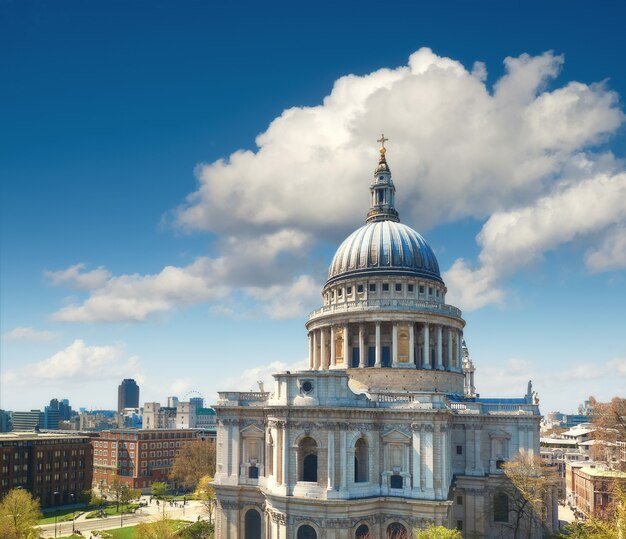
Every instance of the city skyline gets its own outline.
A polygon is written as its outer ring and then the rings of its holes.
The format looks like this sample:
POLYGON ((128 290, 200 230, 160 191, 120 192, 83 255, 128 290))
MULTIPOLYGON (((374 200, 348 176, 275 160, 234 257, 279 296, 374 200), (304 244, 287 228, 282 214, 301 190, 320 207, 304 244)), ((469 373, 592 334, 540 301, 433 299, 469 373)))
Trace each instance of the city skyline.
POLYGON ((73 407, 116 409, 117 387, 124 378, 137 379, 143 403, 198 391, 212 404, 218 390, 253 389, 272 372, 306 367, 307 341, 304 325, 309 312, 322 304, 320 293, 332 255, 346 234, 364 222, 380 133, 385 133, 401 221, 422 234, 436 254, 448 292, 447 302, 463 309, 466 341, 476 369, 477 391, 484 396, 523 396, 531 378, 543 411, 571 412, 591 394, 603 401, 622 394, 626 375, 626 347, 622 339, 626 257, 626 184, 623 98, 626 94, 626 67, 618 52, 626 43, 620 28, 624 7, 590 11, 583 2, 530 3, 506 7, 456 2, 437 7, 393 2, 384 8, 374 2, 310 8, 305 17, 288 3, 243 7, 137 2, 130 6, 68 2, 63 10, 41 3, 3 6, 2 51, 9 84, 0 89, 8 109, 2 162, 1 361, 0 407, 14 411, 41 407, 53 397, 68 398, 73 407))

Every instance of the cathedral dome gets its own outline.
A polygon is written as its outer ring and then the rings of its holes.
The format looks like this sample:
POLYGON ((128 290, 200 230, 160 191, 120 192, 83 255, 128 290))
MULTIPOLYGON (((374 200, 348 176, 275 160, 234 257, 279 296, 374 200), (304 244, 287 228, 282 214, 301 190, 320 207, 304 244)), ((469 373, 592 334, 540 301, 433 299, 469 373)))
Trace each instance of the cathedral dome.
POLYGON ((336 252, 329 269, 328 284, 341 278, 380 274, 414 276, 443 282, 441 278, 437 260, 432 250, 421 235, 411 228, 399 222, 391 220, 370 221, 345 239, 336 252))
POLYGON ((329 269, 327 285, 345 277, 383 275, 398 275, 436 280, 443 283, 435 255, 422 236, 408 226, 401 224, 395 205, 395 188, 391 176, 391 172, 386 160, 384 143, 387 139, 382 134, 379 163, 374 172, 374 180, 370 187, 371 197, 371 206, 367 215, 366 224, 351 234, 338 248, 329 269))

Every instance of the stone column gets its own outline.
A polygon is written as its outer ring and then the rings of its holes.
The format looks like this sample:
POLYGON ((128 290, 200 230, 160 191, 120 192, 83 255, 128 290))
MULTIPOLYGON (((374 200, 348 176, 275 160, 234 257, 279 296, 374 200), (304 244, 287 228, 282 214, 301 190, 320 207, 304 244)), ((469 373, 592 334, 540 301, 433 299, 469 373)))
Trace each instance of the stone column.
POLYGON ((381 366, 381 323, 376 321, 375 328, 375 367, 380 368, 381 366))
POLYGON ((449 326, 447 329, 447 342, 448 340, 447 349, 447 369, 451 371, 453 370, 453 364, 452 360, 453 356, 452 343, 452 330, 449 326))
POLYGON ((421 489, 421 457, 420 434, 421 425, 412 425, 412 449, 413 453, 412 474, 412 488, 415 494, 421 489))
POLYGON ((423 327, 423 366, 426 370, 430 368, 430 353, 429 330, 429 324, 424 322, 423 327))
POLYGON ((233 423, 235 424, 231 424, 232 432, 231 466, 230 475, 238 481, 239 471, 240 451, 239 442, 239 438, 240 434, 238 422, 233 423))
POLYGON ((443 370, 442 346, 443 339, 442 332, 442 327, 440 324, 436 326, 437 334, 436 352, 437 358, 437 370, 443 370))
POLYGON ((341 460, 340 464, 341 474, 341 491, 346 491, 347 487, 347 450, 346 431, 342 430, 340 434, 340 454, 341 460))
POLYGON ((351 368, 351 359, 350 354, 351 350, 350 343, 349 327, 347 323, 344 327, 344 339, 343 343, 344 349, 344 368, 351 368))
POLYGON ((317 330, 314 330, 310 333, 312 333, 312 344, 313 348, 312 355, 312 362, 311 369, 316 370, 317 368, 317 341, 318 343, 317 334, 317 330))
POLYGON ((274 483, 279 484, 279 447, 279 432, 277 428, 273 428, 271 429, 273 445, 272 452, 272 470, 274 478, 274 483))
POLYGON ((475 446, 475 451, 474 458, 475 456, 474 466, 477 475, 482 475, 483 471, 481 455, 481 428, 477 425, 475 425, 475 430, 474 434, 475 436, 474 440, 475 446))
POLYGON ((308 335, 309 355, 309 368, 313 370, 313 332, 309 330, 308 335))
POLYGON ((335 326, 331 326, 330 331, 330 366, 331 368, 335 368, 336 364, 336 352, 335 337, 336 339, 335 332, 335 326))
POLYGON ((393 322, 392 327, 392 367, 396 367, 398 363, 398 324, 395 322, 393 322))
POLYGON ((327 490, 334 490, 335 486, 335 435, 333 430, 328 430, 328 469, 327 490))
POLYGON ((424 490, 428 491, 432 497, 433 493, 434 495, 433 488, 434 454, 433 453, 433 434, 432 427, 423 431, 421 437, 422 463, 422 475, 424 483, 424 490))
POLYGON ((285 423, 283 423, 282 432, 282 483, 284 486, 288 485, 288 476, 289 456, 288 435, 288 431, 285 423))
POLYGON ((364 343, 365 337, 365 333, 363 323, 359 327, 359 368, 364 368, 366 365, 365 342, 364 343))
POLYGON ((412 321, 409 327, 409 363, 415 368, 415 345, 414 324, 412 321))
POLYGON ((324 329, 320 329, 320 361, 319 370, 327 369, 327 360, 328 362, 326 347, 326 332, 324 329))

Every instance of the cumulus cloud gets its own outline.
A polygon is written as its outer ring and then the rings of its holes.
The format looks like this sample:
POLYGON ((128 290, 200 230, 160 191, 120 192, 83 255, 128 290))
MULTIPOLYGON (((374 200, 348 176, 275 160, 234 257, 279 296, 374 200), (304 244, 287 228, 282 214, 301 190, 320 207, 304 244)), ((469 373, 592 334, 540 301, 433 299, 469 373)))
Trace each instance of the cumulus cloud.
POLYGON ((504 59, 505 74, 490 87, 487 83, 487 66, 477 61, 470 71, 459 62, 423 48, 410 55, 407 65, 339 78, 319 106, 287 108, 257 137, 255 150, 239 149, 225 158, 197 166, 198 188, 168 216, 173 226, 183 229, 209 231, 218 237, 215 257, 200 257, 187 267, 167 267, 155 274, 111 276, 103 267, 87 272, 82 264, 47 274, 52 282, 90 290, 89 298, 56 311, 52 318, 63 321, 94 321, 143 320, 153 314, 196 303, 232 299, 234 293, 264 303, 272 317, 298 316, 313 295, 312 285, 322 277, 314 259, 322 242, 336 243, 362 222, 368 207, 368 187, 377 156, 374 142, 382 129, 390 138, 388 157, 398 191, 397 201, 403 221, 422 231, 436 225, 468 218, 486 222, 477 240, 482 252, 477 260, 457 260, 446 274, 450 299, 455 298, 462 308, 475 308, 504 301, 507 277, 523 266, 540 261, 543 253, 584 235, 595 234, 599 247, 587 253, 586 264, 593 272, 624 266, 623 217, 624 186, 623 165, 607 154, 593 153, 624 121, 617 95, 603 83, 585 84, 574 81, 554 88, 565 59, 551 52, 504 59))
POLYGON ((50 341, 55 339, 58 335, 54 332, 46 330, 35 330, 34 328, 28 327, 18 326, 2 335, 2 340, 7 341, 50 341))
POLYGON ((125 350, 124 345, 88 346, 83 340, 77 339, 64 349, 41 361, 26 365, 19 369, 7 371, 3 375, 4 380, 9 384, 19 386, 38 384, 53 383, 58 384, 60 380, 64 383, 99 381, 106 379, 117 379, 135 375, 139 368, 138 357, 124 358, 125 350))
POLYGON ((262 382, 265 391, 273 392, 274 388, 274 380, 273 375, 279 372, 304 370, 308 368, 308 360, 301 361, 289 364, 279 361, 275 361, 269 364, 256 367, 249 369, 245 369, 239 377, 227 379, 222 385, 229 388, 233 391, 259 391, 259 382, 262 382))
POLYGON ((452 301, 456 300, 467 309, 477 308, 486 304, 501 301, 504 292, 497 285, 506 276, 522 267, 535 263, 548 251, 577 237, 605 230, 610 230, 600 248, 587 254, 586 261, 590 268, 597 270, 623 266, 626 259, 626 242, 623 225, 618 227, 611 226, 626 219, 626 172, 613 173, 598 173, 582 181, 574 182, 565 180, 556 185, 551 193, 538 199, 528 206, 508 211, 496 212, 487 220, 477 238, 481 250, 476 268, 471 268, 464 260, 458 259, 444 276, 452 292, 448 298, 452 301))
POLYGON ((102 267, 89 271, 84 271, 86 266, 83 262, 71 266, 64 270, 58 271, 45 271, 44 274, 51 284, 58 286, 66 286, 77 289, 85 290, 89 290, 97 288, 101 286, 109 279, 111 275, 109 271, 102 267))

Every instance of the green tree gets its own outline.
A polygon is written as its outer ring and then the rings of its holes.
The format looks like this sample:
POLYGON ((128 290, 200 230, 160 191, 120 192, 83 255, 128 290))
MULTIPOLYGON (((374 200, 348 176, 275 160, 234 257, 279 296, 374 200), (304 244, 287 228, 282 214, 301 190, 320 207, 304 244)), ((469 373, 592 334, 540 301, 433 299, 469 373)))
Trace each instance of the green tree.
POLYGON ((203 521, 199 521, 183 529, 179 534, 181 539, 214 539, 214 526, 207 522, 203 521))
POLYGON ((177 537, 175 528, 171 520, 166 518, 164 518, 151 523, 142 523, 136 526, 134 534, 134 539, 173 539, 177 537))
POLYGON ((213 513, 216 501, 215 495, 215 491, 212 484, 213 478, 209 474, 200 479, 194 493, 195 498, 201 501, 206 509, 209 516, 209 522, 212 522, 213 513))
POLYGON ((0 536, 4 539, 31 539, 39 537, 39 530, 35 527, 41 516, 39 501, 33 498, 31 494, 25 490, 17 488, 9 491, 4 497, 0 503, 0 536))
POLYGON ((415 536, 416 539, 463 539, 460 531, 448 529, 443 526, 436 526, 432 524, 425 529, 416 531, 415 536))
POLYGON ((198 440, 187 443, 181 448, 180 452, 176 457, 170 473, 170 479, 177 482, 186 488, 195 488, 201 478, 208 475, 213 476, 215 472, 215 445, 212 441, 206 440, 198 440))
POLYGON ((167 484, 163 482, 152 482, 151 487, 152 495, 157 498, 163 498, 165 495, 167 491, 167 484))

